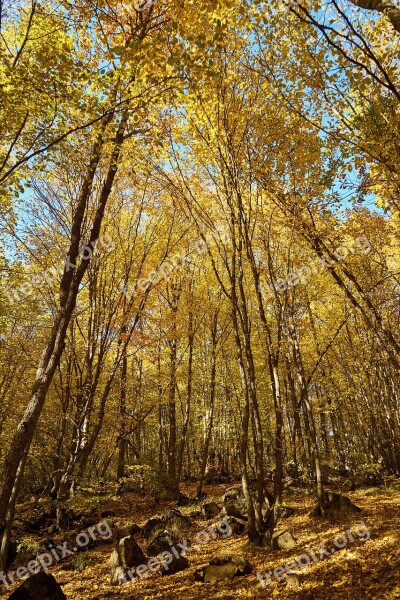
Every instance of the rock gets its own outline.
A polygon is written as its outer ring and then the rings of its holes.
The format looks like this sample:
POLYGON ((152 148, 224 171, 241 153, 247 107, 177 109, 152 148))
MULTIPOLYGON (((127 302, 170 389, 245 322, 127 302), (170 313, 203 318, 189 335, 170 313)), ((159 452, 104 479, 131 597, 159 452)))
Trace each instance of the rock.
POLYGON ((285 577, 286 585, 288 589, 293 590, 298 590, 300 587, 300 580, 299 576, 295 573, 287 573, 285 577))
POLYGON ((178 509, 171 509, 167 515, 158 515, 148 520, 143 529, 143 535, 148 539, 154 536, 158 530, 165 530, 165 529, 181 534, 192 527, 192 524, 190 518, 182 515, 178 509))
POLYGON ((248 520, 247 508, 243 492, 241 487, 232 487, 227 490, 224 494, 223 499, 224 508, 227 516, 230 516, 244 520, 248 520))
POLYGON ((174 574, 181 571, 185 569, 189 566, 189 560, 184 556, 180 555, 179 558, 174 556, 172 562, 168 564, 163 563, 160 568, 160 572, 162 576, 166 576, 174 574))
POLYGON ((170 551, 172 545, 177 541, 175 535, 171 531, 165 530, 157 530, 153 536, 151 537, 147 546, 147 554, 150 556, 156 556, 161 553, 165 551, 170 551))
POLYGON ((66 597, 53 575, 40 572, 31 576, 27 579, 10 595, 8 600, 66 600, 66 597))
MULTIPOLYGON (((343 512, 358 513, 362 512, 360 508, 353 503, 348 497, 335 492, 326 491, 328 492, 324 492, 324 506, 325 514, 331 514, 337 512, 343 512)), ((323 516, 320 505, 317 503, 309 514, 310 517, 319 517, 323 516)))
POLYGON ((110 585, 119 585, 127 581, 127 574, 130 569, 146 562, 146 558, 142 550, 135 540, 133 536, 127 536, 118 542, 110 558, 110 568, 111 572, 110 585))
POLYGON ((233 534, 236 535, 240 535, 246 530, 247 524, 246 522, 240 520, 230 516, 226 516, 221 520, 219 520, 211 526, 213 530, 218 537, 226 538, 233 534), (230 527, 230 533, 228 532, 230 527))
POLYGON ((190 544, 189 540, 183 540, 181 536, 176 532, 169 530, 157 530, 149 542, 147 549, 147 554, 151 557, 158 557, 164 553, 169 553, 171 558, 171 562, 162 562, 159 569, 162 576, 166 576, 186 569, 189 565, 188 559, 184 556, 185 552, 184 548, 180 548, 177 544, 182 544, 183 547, 188 547, 190 544))
POLYGON ((98 516, 95 514, 91 515, 83 515, 76 524, 77 525, 82 529, 87 529, 95 525, 99 522, 98 520, 98 516))
POLYGON ((192 527, 192 524, 190 518, 181 514, 179 510, 175 509, 171 509, 167 516, 165 523, 166 527, 167 528, 172 531, 180 534, 192 527))
POLYGON ((205 583, 212 583, 226 579, 232 579, 236 576, 241 576, 249 574, 252 570, 252 567, 248 561, 243 557, 239 555, 224 555, 215 557, 210 561, 208 565, 199 569, 195 573, 195 580, 204 582, 205 583))
MULTIPOLYGON (((247 526, 246 522, 244 522, 240 520, 233 517, 228 517, 227 516, 226 521, 229 525, 232 531, 232 534, 239 535, 241 535, 245 531, 247 526)), ((217 530, 218 532, 218 527, 217 530)))
POLYGON ((206 519, 208 520, 216 516, 220 513, 221 509, 221 507, 215 502, 211 502, 209 503, 204 503, 202 507, 203 513, 206 519))
POLYGON ((236 566, 232 563, 228 563, 224 565, 207 565, 201 570, 201 574, 199 578, 197 578, 197 572, 196 570, 195 579, 197 581, 201 581, 205 583, 213 583, 227 579, 232 579, 235 577, 237 570, 236 566))
POLYGON ((155 515, 155 516, 149 519, 145 524, 142 530, 143 536, 148 539, 150 538, 150 537, 154 532, 157 528, 162 528, 165 520, 165 516, 159 515, 155 515))
POLYGON ((239 555, 224 554, 224 555, 213 557, 208 564, 220 566, 229 563, 233 563, 237 568, 237 575, 246 575, 252 572, 252 568, 251 564, 243 556, 239 555))
MULTIPOLYGON (((296 546, 296 540, 289 531, 285 530, 280 530, 282 531, 277 531, 273 533, 272 538, 272 549, 281 550, 289 550, 296 546)), ((268 545, 270 544, 265 544, 268 545)))
POLYGON ((150 540, 147 547, 147 554, 150 556, 156 556, 165 551, 170 552, 171 550, 171 546, 187 541, 182 538, 179 534, 173 531, 169 530, 157 530, 153 537, 150 540))
MULTIPOLYGON (((247 507, 243 491, 241 486, 238 486, 227 489, 223 497, 224 508, 226 515, 234 517, 243 520, 248 520, 247 507)), ((262 513, 264 518, 271 507, 271 503, 274 501, 270 493, 265 490, 265 496, 262 508, 262 513)), ((251 491, 251 496, 255 499, 257 495, 257 491, 251 491)))

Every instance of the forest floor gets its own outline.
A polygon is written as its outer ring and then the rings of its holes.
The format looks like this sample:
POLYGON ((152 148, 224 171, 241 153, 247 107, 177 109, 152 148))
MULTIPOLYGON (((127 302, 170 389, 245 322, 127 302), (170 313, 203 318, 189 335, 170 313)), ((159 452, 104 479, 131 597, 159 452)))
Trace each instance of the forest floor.
MULTIPOLYGON (((188 556, 190 567, 181 572, 165 577, 155 573, 114 588, 109 583, 110 572, 108 561, 116 540, 127 529, 135 523, 142 526, 147 519, 174 506, 171 501, 162 501, 153 509, 149 508, 149 499, 128 492, 119 499, 109 496, 98 497, 95 490, 75 497, 74 508, 95 510, 99 517, 106 510, 115 514, 106 519, 114 533, 111 537, 83 553, 65 559, 48 569, 61 585, 68 600, 115 598, 145 600, 167 598, 182 600, 203 599, 227 600, 233 598, 263 598, 276 597, 301 600, 336 599, 391 600, 400 598, 400 491, 393 489, 372 488, 347 494, 363 511, 358 514, 340 514, 333 519, 310 518, 308 514, 313 505, 313 498, 298 490, 286 494, 287 505, 296 509, 293 515, 280 521, 277 529, 288 529, 296 538, 297 544, 290 552, 251 547, 248 543, 246 533, 214 540, 195 548, 188 556), (367 526, 371 538, 364 540, 353 533, 354 541, 348 540, 346 546, 323 559, 311 560, 307 567, 298 571, 301 585, 298 590, 289 590, 288 586, 275 580, 263 590, 255 590, 257 572, 270 572, 304 553, 308 553, 322 544, 331 550, 334 537, 363 523, 367 526), (241 554, 252 564, 252 574, 213 584, 194 582, 194 571, 209 562, 212 557, 222 553, 241 554), (66 570, 71 561, 75 561, 76 570, 66 570)), ((207 529, 210 523, 199 516, 192 519, 193 526, 186 537, 195 539, 196 533, 207 529)), ((214 500, 221 504, 222 495, 227 486, 206 486, 207 502, 214 500)), ((51 537, 60 545, 67 537, 61 533, 51 537)), ((179 508, 182 514, 190 514, 197 506, 179 508)), ((22 513, 32 511, 32 502, 21 506, 22 513)), ((138 542, 145 551, 145 540, 135 535, 138 542)), ((24 564, 18 559, 9 570, 24 564)), ((31 545, 35 543, 35 536, 28 533, 31 545)), ((7 596, 5 589, 0 586, 0 596, 7 596)), ((182 490, 193 495, 191 487, 182 490)))

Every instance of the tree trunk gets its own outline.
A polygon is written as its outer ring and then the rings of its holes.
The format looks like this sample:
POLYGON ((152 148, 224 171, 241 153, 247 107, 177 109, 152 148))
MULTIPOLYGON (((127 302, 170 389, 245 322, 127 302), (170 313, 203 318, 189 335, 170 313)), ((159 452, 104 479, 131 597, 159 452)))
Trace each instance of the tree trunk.
POLYGON ((127 353, 126 348, 124 348, 122 357, 121 374, 120 403, 120 428, 118 442, 117 470, 116 479, 118 482, 124 475, 126 448, 126 397, 127 375, 127 353))
POLYGON ((213 323, 211 335, 212 347, 212 358, 210 382, 210 401, 209 406, 210 414, 206 436, 203 451, 199 477, 196 493, 196 497, 201 497, 209 454, 209 450, 213 426, 214 418, 215 390, 216 392, 216 370, 217 354, 216 350, 217 340, 217 316, 213 323))
MULTIPOLYGON (((0 535, 6 527, 8 509, 16 476, 25 454, 29 451, 38 421, 42 411, 48 391, 63 352, 66 334, 76 303, 80 285, 88 267, 89 260, 81 260, 80 264, 71 269, 71 265, 77 261, 81 244, 82 226, 90 198, 94 177, 100 160, 105 130, 111 119, 112 115, 104 121, 101 131, 94 144, 90 163, 72 224, 68 258, 60 285, 60 306, 47 343, 41 357, 29 402, 7 452, 0 485, 0 535)), ((120 154, 128 118, 128 111, 125 109, 119 125, 107 175, 102 187, 98 205, 92 225, 88 247, 98 240, 106 204, 110 194, 118 168, 120 154)), ((4 569, 5 557, 0 556, 0 569, 4 569)))
POLYGON ((186 406, 182 431, 181 441, 179 449, 179 455, 177 477, 178 486, 181 479, 183 465, 184 459, 185 447, 187 439, 189 420, 190 420, 191 404, 192 390, 193 368, 194 333, 193 328, 193 313, 190 309, 189 314, 188 341, 189 347, 188 367, 187 384, 187 389, 186 406))
POLYGON ((171 491, 177 498, 179 495, 179 487, 177 477, 177 430, 176 407, 176 401, 175 397, 176 393, 177 359, 177 312, 181 289, 179 283, 170 283, 171 296, 169 302, 172 314, 172 320, 171 329, 168 342, 170 350, 170 361, 168 393, 168 418, 169 428, 168 451, 168 484, 171 491))

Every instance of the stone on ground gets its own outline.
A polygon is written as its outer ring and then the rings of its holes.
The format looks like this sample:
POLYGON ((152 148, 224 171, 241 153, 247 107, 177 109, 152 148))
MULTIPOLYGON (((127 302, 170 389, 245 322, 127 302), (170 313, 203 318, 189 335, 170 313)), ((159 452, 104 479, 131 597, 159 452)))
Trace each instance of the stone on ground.
POLYGON ((213 583, 227 579, 232 579, 236 576, 241 576, 249 574, 252 570, 251 564, 243 557, 239 555, 223 555, 214 557, 209 563, 209 564, 199 569, 195 573, 195 580, 207 583, 213 583))
POLYGON ((174 574, 185 569, 189 566, 189 561, 185 556, 181 555, 177 558, 174 554, 172 560, 173 561, 168 564, 164 562, 161 566, 160 571, 162 576, 166 576, 174 574))
MULTIPOLYGON (((227 489, 224 494, 223 499, 224 508, 226 515, 243 520, 248 520, 247 506, 243 491, 241 486, 236 486, 227 489)), ((266 490, 264 500, 262 507, 262 511, 264 519, 270 509, 273 498, 266 490)), ((252 490, 251 494, 254 501, 257 496, 257 491, 252 490)))
POLYGON ((212 529, 217 536, 223 538, 229 537, 232 535, 240 535, 246 530, 247 524, 246 522, 235 518, 230 516, 227 516, 222 519, 218 519, 212 526, 211 524, 212 529))
POLYGON ((296 546, 296 540, 290 532, 286 530, 280 530, 282 531, 277 531, 273 533, 272 538, 272 549, 281 550, 289 550, 296 546))
POLYGON ((53 575, 40 572, 26 579, 9 597, 9 600, 66 600, 66 597, 53 575))
MULTIPOLYGON (((360 508, 353 503, 348 497, 339 493, 327 491, 324 494, 324 507, 325 515, 330 514, 337 512, 358 513, 362 512, 360 508)), ((310 517, 319 517, 323 516, 320 505, 316 504, 310 513, 310 517)))
POLYGON ((158 530, 169 530, 181 534, 192 527, 192 524, 190 518, 184 515, 177 509, 172 509, 165 515, 157 515, 148 520, 144 526, 142 533, 145 538, 149 539, 155 535, 158 530))
POLYGON ((299 576, 295 573, 287 573, 285 577, 286 583, 287 588, 291 590, 298 590, 300 587, 300 580, 299 576))
POLYGON ((110 558, 110 568, 111 572, 110 585, 120 585, 128 581, 128 572, 130 569, 146 562, 146 558, 141 548, 137 543, 133 536, 128 536, 121 539, 117 544, 110 558))
POLYGON ((204 503, 202 508, 204 516, 208 520, 216 516, 220 513, 221 509, 221 507, 215 502, 212 502, 208 503, 204 503))

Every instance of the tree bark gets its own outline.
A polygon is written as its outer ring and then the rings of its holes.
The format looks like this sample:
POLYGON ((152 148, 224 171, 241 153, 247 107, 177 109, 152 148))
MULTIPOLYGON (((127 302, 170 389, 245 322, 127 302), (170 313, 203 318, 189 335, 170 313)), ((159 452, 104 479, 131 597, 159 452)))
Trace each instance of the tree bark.
MULTIPOLYGON (((111 120, 111 115, 108 120, 104 120, 102 129, 94 144, 89 167, 73 219, 68 257, 60 285, 59 309, 47 343, 41 357, 29 402, 7 452, 0 485, 0 534, 4 531, 7 521, 6 517, 13 487, 18 470, 25 453, 29 451, 38 421, 42 411, 48 391, 63 352, 67 330, 75 307, 80 285, 88 267, 89 260, 82 260, 78 266, 71 268, 69 263, 76 264, 82 239, 82 226, 91 193, 94 178, 101 156, 106 128, 111 120)), ((99 202, 93 222, 88 245, 96 242, 99 236, 105 208, 118 170, 119 160, 128 118, 128 111, 125 110, 119 125, 107 175, 100 194, 99 202)), ((0 555, 0 569, 4 569, 6 556, 0 555)))
POLYGON ((214 419, 214 410, 216 386, 216 373, 217 353, 216 349, 217 343, 217 313, 215 316, 211 333, 211 349, 212 357, 210 383, 210 397, 209 406, 210 414, 206 436, 204 445, 200 470, 196 493, 196 497, 200 498, 202 493, 206 470, 209 455, 209 451, 214 419))
POLYGON ((395 5, 391 0, 349 0, 355 5, 364 9, 369 10, 377 11, 385 15, 390 21, 397 32, 400 33, 400 8, 395 5))

